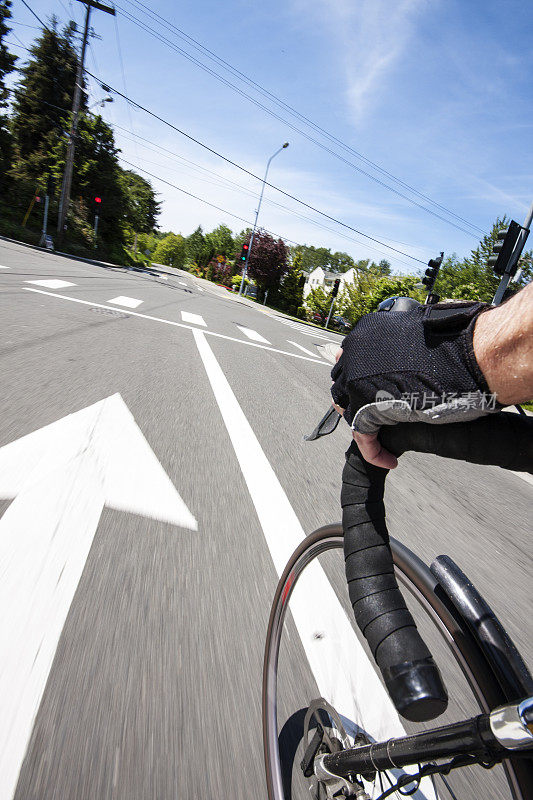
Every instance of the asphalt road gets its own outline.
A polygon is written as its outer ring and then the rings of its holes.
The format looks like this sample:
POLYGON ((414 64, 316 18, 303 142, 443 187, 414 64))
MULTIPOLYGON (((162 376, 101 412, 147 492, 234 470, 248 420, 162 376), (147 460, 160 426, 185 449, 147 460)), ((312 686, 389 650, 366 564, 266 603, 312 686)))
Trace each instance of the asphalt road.
MULTIPOLYGON (((11 783, 0 770, 0 798, 60 800, 169 800, 173 798, 264 798, 260 698, 264 636, 279 567, 291 537, 340 519, 339 484, 349 430, 341 425, 333 435, 313 444, 302 441, 328 407, 329 368, 323 344, 340 342, 342 337, 297 324, 183 272, 155 276, 86 264, 0 240, 0 370, 3 390, 0 402, 0 447, 111 397, 96 459, 106 463, 118 457, 112 450, 127 407, 161 466, 149 462, 146 443, 129 453, 129 439, 120 447, 120 477, 136 474, 105 494, 97 511, 92 511, 91 476, 61 462, 63 448, 73 446, 84 470, 86 453, 72 441, 83 433, 81 422, 61 438, 55 427, 37 463, 27 466, 39 491, 21 481, 17 502, 6 475, 0 472, 0 527, 18 501, 21 519, 51 527, 51 543, 60 519, 76 519, 87 532, 83 555, 76 524, 67 525, 63 559, 67 566, 73 550, 80 565, 65 606, 51 665, 43 670, 44 691, 18 731, 20 759, 14 757, 11 783), (61 505, 61 481, 83 494, 88 511, 61 505), (179 521, 178 505, 157 471, 166 473, 198 527, 179 521)), ((388 480, 387 507, 390 531, 428 562, 441 552, 451 554, 494 607, 529 664, 533 664, 530 532, 532 485, 517 475, 432 457, 408 455, 388 480)), ((315 689, 294 624, 289 620, 285 705, 295 708, 315 689)), ((0 569, 1 576, 15 572, 13 587, 0 614, 10 616, 25 602, 18 589, 34 558, 32 549, 0 569)), ((341 568, 324 566, 344 605, 341 568)), ((466 692, 451 675, 450 693, 462 698, 466 692)), ((47 594, 36 577, 34 604, 47 594)), ((13 691, 22 691, 14 664, 13 691)), ((12 686, 6 678, 0 685, 8 697, 12 686)), ((18 638, 30 641, 22 627, 18 638)))

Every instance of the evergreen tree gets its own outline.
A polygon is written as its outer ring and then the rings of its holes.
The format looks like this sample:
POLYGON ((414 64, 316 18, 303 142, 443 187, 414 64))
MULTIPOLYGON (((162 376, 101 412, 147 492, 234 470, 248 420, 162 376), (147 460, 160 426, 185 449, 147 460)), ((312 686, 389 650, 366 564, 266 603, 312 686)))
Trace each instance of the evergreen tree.
MULTIPOLYGON (((118 162, 118 150, 115 145, 113 131, 101 117, 88 114, 79 117, 74 167, 71 190, 72 206, 69 212, 86 220, 92 229, 95 212, 99 215, 98 236, 108 245, 123 245, 128 208, 128 200, 121 182, 122 172, 118 162), (96 209, 94 200, 97 196, 101 198, 101 202, 96 209)), ((51 172, 55 186, 60 187, 64 171, 67 148, 67 140, 61 139, 50 155, 51 172)))
POLYGON ((131 170, 121 170, 119 181, 126 200, 126 221, 134 233, 148 233, 154 229, 160 210, 160 204, 156 199, 154 191, 150 183, 145 179, 131 170))
POLYGON ((4 77, 13 70, 16 60, 16 56, 10 54, 3 40, 5 36, 10 30, 6 23, 11 16, 11 4, 10 0, 0 0, 0 186, 3 184, 5 175, 10 165, 12 156, 12 139, 7 122, 7 116, 3 114, 1 110, 8 106, 9 89, 6 87, 4 77))
MULTIPOLYGON (((50 155, 59 142, 67 136, 78 60, 74 42, 76 23, 70 22, 62 32, 58 31, 57 20, 52 18, 49 29, 44 29, 30 50, 31 57, 21 70, 21 79, 15 90, 15 100, 13 108, 12 126, 15 142, 15 163, 12 172, 17 179, 30 182, 29 191, 33 192, 36 187, 45 188, 52 165, 50 155)), ((86 95, 82 93, 81 110, 86 109, 86 95)))

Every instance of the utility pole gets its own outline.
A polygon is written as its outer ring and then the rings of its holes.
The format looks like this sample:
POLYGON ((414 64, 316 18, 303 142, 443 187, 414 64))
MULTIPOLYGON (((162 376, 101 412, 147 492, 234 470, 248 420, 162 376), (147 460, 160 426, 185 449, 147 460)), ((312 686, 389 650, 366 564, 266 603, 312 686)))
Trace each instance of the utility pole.
POLYGON ((85 56, 89 27, 90 14, 92 7, 115 16, 115 9, 104 5, 94 0, 77 0, 86 6, 86 13, 80 60, 78 64, 72 107, 72 116, 67 153, 59 206, 58 221, 58 244, 61 245, 63 240, 65 223, 69 206, 76 138, 83 80, 85 56))

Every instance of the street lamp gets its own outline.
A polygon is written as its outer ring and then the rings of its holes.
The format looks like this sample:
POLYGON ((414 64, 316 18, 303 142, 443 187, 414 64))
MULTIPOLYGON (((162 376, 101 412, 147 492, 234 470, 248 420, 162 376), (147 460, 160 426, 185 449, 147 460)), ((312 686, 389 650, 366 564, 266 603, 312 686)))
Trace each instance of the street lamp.
POLYGON ((257 208, 253 227, 248 250, 244 267, 239 291, 239 295, 242 295, 244 284, 248 269, 248 263, 253 244, 255 232, 256 230, 258 217, 262 201, 265 186, 270 164, 274 157, 289 146, 289 142, 285 142, 268 160, 265 173, 262 184, 258 207, 257 208))
POLYGON ((90 106, 89 105, 88 111, 98 105, 103 108, 105 103, 109 103, 113 102, 113 98, 111 96, 107 96, 107 97, 100 99, 102 100, 97 101, 90 106))

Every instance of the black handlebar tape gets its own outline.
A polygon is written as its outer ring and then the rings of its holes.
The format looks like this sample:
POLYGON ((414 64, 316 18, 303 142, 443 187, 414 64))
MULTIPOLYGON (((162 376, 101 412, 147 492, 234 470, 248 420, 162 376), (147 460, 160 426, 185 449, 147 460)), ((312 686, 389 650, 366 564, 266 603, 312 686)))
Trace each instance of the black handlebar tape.
POLYGON ((533 472, 533 416, 519 414, 508 412, 500 412, 485 416, 473 422, 436 425, 421 423, 406 423, 393 426, 385 426, 381 428, 379 438, 384 447, 398 456, 409 450, 430 453, 446 457, 478 464, 499 466, 505 469, 522 472, 533 472))
MULTIPOLYGON (((345 561, 350 598, 358 626, 367 640, 397 709, 407 719, 418 721, 433 719, 446 709, 447 695, 438 669, 421 637, 400 593, 395 577, 383 502, 384 487, 387 471, 370 465, 362 459, 353 442, 344 467, 341 499, 343 518, 345 561)), ((518 471, 533 471, 533 418, 512 413, 500 412, 469 423, 458 423, 439 426, 420 423, 401 424, 381 428, 380 439, 385 448, 398 455, 410 449, 481 464, 491 464, 518 471)))
POLYGON ((407 719, 421 721, 433 719, 441 714, 447 707, 447 694, 438 669, 421 637, 401 595, 395 576, 383 501, 384 485, 387 471, 373 466, 364 461, 353 443, 348 452, 343 474, 341 501, 343 516, 345 566, 350 599, 358 626, 368 642, 376 663, 381 671, 390 696, 398 712, 407 719))

